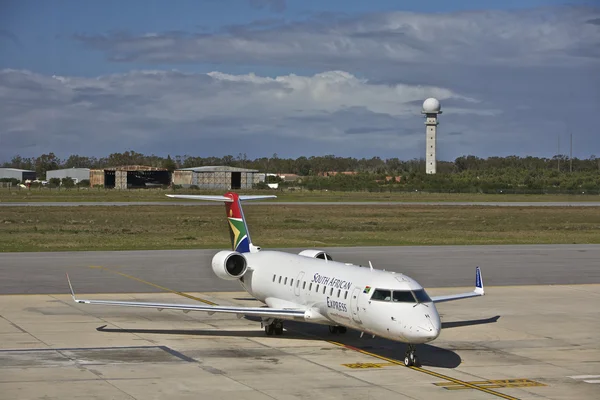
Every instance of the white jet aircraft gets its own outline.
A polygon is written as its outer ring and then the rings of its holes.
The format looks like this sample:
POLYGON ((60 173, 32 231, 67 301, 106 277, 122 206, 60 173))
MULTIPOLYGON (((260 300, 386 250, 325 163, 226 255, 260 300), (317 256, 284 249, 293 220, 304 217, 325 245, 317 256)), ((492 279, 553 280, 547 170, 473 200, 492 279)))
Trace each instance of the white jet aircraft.
POLYGON ((268 306, 252 307, 97 300, 84 300, 76 298, 70 280, 69 285, 75 302, 85 304, 138 307, 191 311, 216 312, 259 317, 267 335, 281 335, 283 331, 283 320, 291 320, 328 325, 331 333, 345 333, 348 328, 373 335, 409 344, 404 359, 405 366, 419 365, 415 353, 415 345, 432 341, 440 334, 441 324, 435 303, 480 296, 484 294, 483 284, 479 267, 476 268, 476 284, 473 292, 445 296, 429 297, 421 285, 404 274, 373 269, 371 264, 367 267, 334 261, 326 252, 318 250, 304 250, 297 255, 279 251, 264 251, 252 244, 240 201, 273 198, 277 196, 247 196, 229 192, 222 196, 180 195, 168 195, 168 197, 225 202, 233 250, 219 251, 212 259, 212 269, 218 277, 227 280, 237 280, 248 293, 268 306))

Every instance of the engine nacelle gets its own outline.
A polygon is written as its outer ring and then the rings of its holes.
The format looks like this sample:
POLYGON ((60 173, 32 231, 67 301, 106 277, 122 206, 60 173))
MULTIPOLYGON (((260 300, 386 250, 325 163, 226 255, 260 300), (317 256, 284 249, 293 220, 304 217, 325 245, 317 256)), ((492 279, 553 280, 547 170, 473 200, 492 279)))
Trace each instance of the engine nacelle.
POLYGON ((245 257, 240 253, 233 251, 220 251, 212 258, 212 268, 215 274, 220 278, 226 280, 233 280, 240 279, 245 274, 248 265, 245 257))
POLYGON ((327 253, 325 251, 313 249, 307 249, 309 250, 304 250, 299 253, 299 255, 312 258, 325 259, 329 260, 333 260, 333 258, 327 253))

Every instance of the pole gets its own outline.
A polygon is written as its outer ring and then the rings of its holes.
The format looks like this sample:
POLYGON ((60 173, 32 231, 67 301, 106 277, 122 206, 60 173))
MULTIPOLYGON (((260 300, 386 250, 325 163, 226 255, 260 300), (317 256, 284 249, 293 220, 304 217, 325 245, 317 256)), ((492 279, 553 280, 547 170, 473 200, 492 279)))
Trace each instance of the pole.
POLYGON ((573 159, 572 155, 573 141, 572 143, 573 136, 571 132, 570 137, 570 173, 572 173, 572 163, 573 159))
POLYGON ((560 135, 557 135, 558 142, 557 153, 557 169, 560 173, 560 135))

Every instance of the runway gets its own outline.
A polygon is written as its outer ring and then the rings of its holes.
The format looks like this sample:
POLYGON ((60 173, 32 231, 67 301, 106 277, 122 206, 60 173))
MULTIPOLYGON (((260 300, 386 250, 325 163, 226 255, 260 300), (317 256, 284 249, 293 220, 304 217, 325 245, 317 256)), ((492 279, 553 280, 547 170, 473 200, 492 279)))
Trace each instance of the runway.
MULTIPOLYGON (((600 283, 600 245, 504 245, 500 246, 420 246, 325 248, 336 260, 367 266, 370 260, 375 268, 404 273, 414 278, 426 287, 473 286, 475 266, 481 266, 486 285, 543 285, 600 283)), ((104 293, 155 292, 161 290, 126 278, 109 271, 133 275, 141 279, 156 282, 179 291, 236 291, 240 289, 237 283, 218 279, 212 271, 210 264, 212 257, 218 250, 161 250, 155 251, 12 253, 0 253, 0 293, 7 294, 31 293, 42 294, 67 293, 65 273, 69 273, 74 284, 84 293, 104 293)), ((303 249, 280 249, 285 251, 297 253, 303 249)))
MULTIPOLYGON (((330 206, 334 205, 351 206, 441 206, 454 207, 458 206, 497 207, 600 207, 600 202, 487 202, 398 202, 386 202, 382 201, 374 202, 286 202, 262 201, 258 203, 249 202, 244 204, 244 207, 254 204, 262 205, 301 206, 330 206)), ((132 202, 0 202, 0 207, 50 207, 111 206, 222 206, 222 204, 217 202, 187 201, 172 201, 138 202, 132 202)))

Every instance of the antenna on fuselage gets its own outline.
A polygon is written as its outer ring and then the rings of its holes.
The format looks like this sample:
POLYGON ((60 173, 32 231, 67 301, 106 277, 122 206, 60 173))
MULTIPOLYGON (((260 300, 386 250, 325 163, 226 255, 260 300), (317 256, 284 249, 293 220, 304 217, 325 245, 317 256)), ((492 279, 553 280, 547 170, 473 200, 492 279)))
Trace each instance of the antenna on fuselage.
POLYGON ((370 270, 373 271, 373 267, 371 261, 369 261, 370 270))

